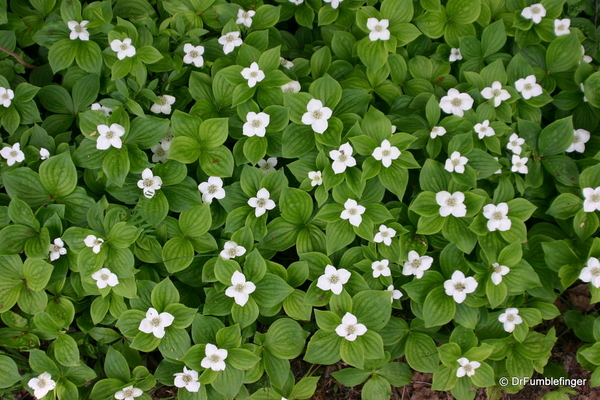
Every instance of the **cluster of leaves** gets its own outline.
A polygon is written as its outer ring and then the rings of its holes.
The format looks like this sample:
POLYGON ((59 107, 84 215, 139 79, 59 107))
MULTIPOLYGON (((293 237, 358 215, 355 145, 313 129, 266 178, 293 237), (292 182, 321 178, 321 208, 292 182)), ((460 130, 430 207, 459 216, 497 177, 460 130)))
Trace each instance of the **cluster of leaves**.
MULTIPOLYGON (((361 386, 364 400, 388 399, 393 388, 409 384, 412 370, 433 374, 433 390, 449 391, 458 399, 473 399, 478 388, 486 388, 489 397, 518 392, 522 386, 499 386, 501 377, 556 376, 562 372, 548 362, 557 337, 546 322, 561 316, 554 300, 580 279, 589 283, 592 304, 600 300, 600 238, 596 237, 600 204, 600 141, 597 136, 600 113, 600 74, 597 70, 598 31, 591 21, 593 2, 566 0, 382 0, 278 0, 267 5, 261 0, 103 0, 0 0, 0 155, 0 317, 0 391, 6 397, 23 388, 39 397, 69 400, 147 399, 156 387, 177 385, 180 399, 308 399, 314 394, 319 376, 296 377, 289 360, 300 358, 310 364, 346 363, 334 376, 343 386, 361 386)), ((587 344, 577 354, 583 367, 593 371, 591 385, 600 386, 600 316, 568 311, 563 318, 587 344)))

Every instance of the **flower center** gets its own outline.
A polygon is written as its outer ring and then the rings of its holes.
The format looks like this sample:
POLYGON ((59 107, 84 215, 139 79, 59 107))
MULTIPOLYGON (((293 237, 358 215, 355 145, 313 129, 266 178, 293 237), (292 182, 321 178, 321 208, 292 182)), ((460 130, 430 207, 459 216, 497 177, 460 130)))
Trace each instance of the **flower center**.
POLYGON ((253 120, 251 124, 253 126, 251 127, 258 128, 262 126, 262 125, 261 121, 258 119, 254 119, 256 120, 253 120))
POLYGON ((337 275, 331 275, 329 278, 330 283, 332 284, 336 284, 339 280, 339 276, 337 275))
POLYGON ((455 207, 457 202, 455 201, 457 200, 452 197, 450 197, 450 198, 446 200, 446 205, 450 207, 455 207))
POLYGON ((516 163, 515 162, 515 166, 517 166, 519 168, 523 166, 523 165, 520 161, 516 163))
POLYGON ((420 259, 416 259, 412 261, 412 265, 413 269, 419 269, 421 265, 421 261, 420 259))
POLYGON ((120 49, 123 51, 127 50, 129 46, 126 44, 124 43, 120 45, 120 49))
POLYGON ((151 324, 156 327, 160 326, 161 322, 161 321, 160 317, 155 317, 151 320, 151 324))
POLYGON ((383 31, 383 27, 381 25, 377 25, 375 28, 376 33, 377 32, 379 32, 383 31))
POLYGON ((242 15, 242 16, 244 19, 249 18, 248 14, 247 12, 243 12, 242 15))
POLYGON ((197 51, 193 50, 188 54, 193 58, 197 58, 199 55, 199 53, 197 51))
POLYGON ((600 194, 595 194, 591 196, 591 200, 594 202, 600 202, 600 194))
MULTIPOLYGON (((267 202, 266 199, 262 198, 259 198, 257 201, 257 206, 260 208, 264 208, 267 202)), ((266 167, 265 169, 267 169, 266 167)))
POLYGON ((591 271, 590 271, 593 276, 600 276, 600 268, 596 267, 594 268, 592 268, 591 271))
POLYGON ((492 216, 492 219, 497 220, 501 220, 505 217, 504 216, 501 212, 494 212, 492 216))
POLYGON ((524 86, 524 89, 527 90, 532 90, 533 86, 532 84, 528 83, 527 82, 524 86))
POLYGON ((61 248, 61 247, 57 245, 53 245, 52 247, 52 251, 55 252, 59 252, 61 248))
POLYGON ((115 135, 113 131, 109 130, 106 134, 105 137, 108 139, 112 139, 115 135))
POLYGON ((161 105, 163 105, 167 104, 167 99, 163 96, 159 96, 159 98, 161 105))
POLYGON ((236 248, 232 248, 227 251, 227 254, 232 258, 236 257, 237 253, 236 255, 236 248))
POLYGON ((45 379, 39 379, 38 383, 38 387, 41 388, 42 388, 46 387, 47 383, 45 379))
POLYGON ((171 142, 174 138, 172 134, 168 134, 163 138, 163 142, 171 142))
POLYGON ((466 372, 471 372, 473 369, 471 365, 469 364, 468 364, 463 367, 466 372))
POLYGON ((10 153, 10 155, 12 158, 16 158, 18 156, 18 152, 14 150, 13 149, 10 153))
POLYGON ((340 151, 340 154, 338 158, 338 161, 342 162, 346 162, 347 158, 347 154, 346 156, 345 153, 342 149, 342 151, 340 151))
POLYGON ((460 159, 454 159, 452 160, 451 161, 453 166, 457 166, 461 164, 461 163, 460 159))
POLYGON ((518 142, 515 140, 514 140, 510 142, 512 146, 518 146, 518 142))
POLYGON ((109 275, 105 274, 101 274, 100 278, 102 279, 100 280, 107 281, 109 279, 109 275))
POLYGON ((317 110, 313 112, 313 116, 315 119, 319 119, 322 118, 323 115, 321 111, 319 110, 317 110))
POLYGON ((214 363, 220 362, 221 360, 220 356, 216 354, 214 354, 209 357, 209 360, 214 363))
POLYGON ((265 170, 269 170, 273 167, 272 166, 271 164, 267 162, 267 163, 264 164, 261 168, 261 169, 265 170))
POLYGON ((355 215, 357 214, 357 210, 355 208, 351 208, 353 209, 348 210, 350 215, 355 215))
POLYGON ((454 285, 454 289, 457 291, 461 292, 465 290, 465 286, 464 283, 460 282, 462 283, 455 283, 454 285))
POLYGON ((381 271, 385 269, 385 268, 382 264, 378 264, 376 268, 377 268, 377 270, 381 271))
POLYGON ((574 135, 573 142, 573 143, 577 143, 581 141, 581 139, 579 135, 574 135))
POLYGON ((160 146, 158 150, 157 150, 155 154, 159 156, 164 156, 166 154, 165 150, 161 147, 160 146))
POLYGON ((462 100, 459 98, 455 98, 451 100, 451 105, 455 107, 460 107, 462 104, 462 100))
POLYGON ((193 381, 192 377, 188 374, 184 374, 182 378, 185 383, 187 384, 193 381))
MULTIPOLYGON (((285 86, 284 92, 287 93, 294 93, 294 91, 293 87, 289 86, 287 86, 286 88, 285 86)), ((314 113, 313 114, 314 116, 314 113)))
POLYGON ((382 156, 385 157, 389 157, 391 155, 391 151, 386 149, 387 150, 383 150, 382 152, 382 156))
POLYGON ((285 66, 287 64, 287 60, 283 58, 281 58, 280 61, 280 65, 285 66))
POLYGON ((383 237, 388 237, 389 235, 390 234, 386 231, 382 232, 380 232, 380 235, 383 237))
POLYGON ((347 334, 350 335, 355 334, 356 330, 355 325, 348 325, 346 326, 347 332, 347 334))
POLYGON ((146 187, 152 187, 154 184, 154 180, 150 178, 146 178, 148 179, 144 179, 143 184, 146 187))
POLYGON ((557 30, 561 31, 559 30, 565 30, 565 26, 561 24, 561 26, 560 24, 557 28, 557 30))
POLYGON ((2 96, 3 99, 9 99, 9 97, 8 93, 4 93, 2 96))
POLYGON ((532 12, 533 14, 537 14, 541 11, 539 7, 537 6, 533 7, 532 8, 532 12))
POLYGON ((103 240, 101 239, 97 239, 94 241, 94 245, 97 246, 101 245, 103 242, 103 240))
POLYGON ((76 31, 74 32, 80 33, 84 30, 83 29, 80 25, 76 25, 74 29, 76 31))
POLYGON ((235 285, 235 291, 240 292, 238 293, 243 293, 245 288, 245 284, 241 283, 239 283, 235 285))
POLYGON ((494 268, 494 273, 496 273, 500 274, 502 271, 502 266, 498 265, 497 264, 494 268))
POLYGON ((256 78, 258 76, 258 72, 256 71, 252 71, 250 74, 250 75, 252 78, 256 78))
POLYGON ((501 90, 499 89, 494 89, 492 92, 493 96, 497 97, 500 96, 501 92, 501 90))
POLYGON ((208 190, 207 190, 209 194, 213 194, 217 192, 218 188, 216 185, 209 185, 208 190))
POLYGON ((507 322, 513 322, 515 320, 515 316, 512 314, 508 314, 506 318, 507 322))
POLYGON ((232 42, 236 39, 231 35, 227 35, 229 36, 226 36, 226 41, 231 43, 232 42))

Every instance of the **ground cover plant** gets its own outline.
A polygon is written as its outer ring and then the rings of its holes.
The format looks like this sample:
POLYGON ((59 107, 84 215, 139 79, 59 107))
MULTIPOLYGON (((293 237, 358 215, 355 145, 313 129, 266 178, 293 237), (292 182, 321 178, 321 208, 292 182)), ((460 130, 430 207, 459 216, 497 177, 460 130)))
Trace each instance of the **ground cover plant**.
MULTIPOLYGON (((125 400, 175 397, 184 400, 318 398, 325 365, 336 365, 332 377, 337 392, 353 387, 364 400, 390 399, 418 373, 431 376, 431 389, 461 399, 517 393, 525 386, 512 377, 566 377, 566 370, 553 361, 559 322, 582 341, 573 354, 592 387, 600 385, 600 318, 594 305, 600 300, 600 239, 596 236, 600 206, 600 165, 597 3, 584 0, 283 0, 268 2, 249 0, 0 0, 0 395, 6 398, 125 400), (564 300, 567 289, 577 286, 592 305, 581 311, 564 300)), ((578 392, 567 385, 550 392, 549 398, 563 399, 578 392)))

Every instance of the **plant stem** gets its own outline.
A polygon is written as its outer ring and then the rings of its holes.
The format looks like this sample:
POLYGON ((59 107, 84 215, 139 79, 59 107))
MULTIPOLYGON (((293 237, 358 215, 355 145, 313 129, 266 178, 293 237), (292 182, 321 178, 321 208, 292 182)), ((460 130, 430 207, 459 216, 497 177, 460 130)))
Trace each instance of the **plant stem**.
POLYGON ((5 48, 0 46, 0 51, 2 51, 10 55, 18 62, 27 68, 32 69, 36 68, 37 66, 30 64, 26 62, 22 59, 15 53, 5 48))

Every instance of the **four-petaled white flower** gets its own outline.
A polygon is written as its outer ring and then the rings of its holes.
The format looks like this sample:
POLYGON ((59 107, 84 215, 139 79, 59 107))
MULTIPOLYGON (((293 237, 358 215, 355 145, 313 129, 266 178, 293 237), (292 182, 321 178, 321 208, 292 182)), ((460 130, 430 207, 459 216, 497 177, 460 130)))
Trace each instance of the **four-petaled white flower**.
POLYGON ((498 263, 492 263, 493 271, 491 275, 491 279, 494 284, 494 285, 498 285, 502 282, 503 278, 503 276, 508 274, 511 270, 507 266, 501 265, 498 263))
POLYGON ((433 258, 429 256, 420 256, 418 252, 411 250, 408 254, 408 261, 404 262, 402 274, 406 276, 414 275, 417 280, 423 277, 425 271, 429 269, 433 262, 433 258))
POLYGON ((150 111, 157 114, 161 113, 166 114, 171 114, 171 106, 176 100, 175 96, 167 95, 158 96, 158 103, 154 103, 151 107, 150 111))
POLYGON ((0 104, 4 107, 8 108, 11 104, 14 97, 14 92, 12 89, 8 88, 0 87, 0 104))
POLYGON ((571 145, 564 151, 569 152, 576 152, 583 153, 585 150, 585 143, 589 142, 590 136, 590 132, 584 129, 578 129, 573 131, 573 141, 571 145))
POLYGON ((487 223, 487 227, 489 231, 506 231, 511 228, 512 222, 507 215, 509 211, 508 204, 503 202, 497 205, 491 204, 486 205, 483 209, 483 213, 484 217, 488 219, 487 223))
POLYGON ((257 197, 253 197, 248 200, 247 204, 254 208, 255 208, 255 216, 259 217, 265 214, 267 210, 273 209, 276 205, 274 201, 270 199, 270 195, 269 191, 265 188, 261 188, 257 193, 257 197))
POLYGON ((354 341, 359 336, 363 336, 367 331, 367 327, 363 324, 359 323, 356 316, 348 312, 347 311, 342 319, 341 324, 336 327, 335 331, 339 336, 344 338, 349 341, 354 341))
POLYGON ((366 210, 365 206, 359 205, 354 199, 348 199, 344 204, 345 209, 341 213, 341 218, 345 220, 349 220, 350 224, 357 227, 362 223, 362 215, 366 210))
POLYGON ((231 277, 231 282, 232 286, 228 287, 225 292, 227 296, 234 299, 235 303, 243 307, 247 303, 249 299, 249 295, 255 291, 256 287, 254 283, 246 280, 246 278, 244 274, 236 270, 231 277))
POLYGON ((228 54, 232 52, 235 48, 241 46, 243 42, 240 36, 240 31, 233 31, 235 32, 230 32, 222 36, 218 40, 219 44, 223 45, 223 50, 224 54, 228 54))
POLYGON ((523 322, 522 318, 518 314, 519 312, 517 308, 507 308, 504 313, 500 314, 498 318, 498 321, 503 324, 503 327, 506 332, 510 333, 514 331, 515 327, 523 322))
POLYGON ((79 39, 83 41, 89 41, 89 34, 85 26, 90 22, 86 20, 80 22, 74 21, 68 21, 67 23, 68 27, 71 31, 69 36, 71 40, 75 40, 79 39))
POLYGON ((270 122, 270 118, 269 114, 262 112, 257 113, 253 112, 248 112, 246 116, 246 121, 243 126, 243 135, 250 137, 255 136, 264 137, 266 133, 266 128, 270 122))
POLYGON ((125 133, 124 127, 118 124, 114 123, 109 126, 103 124, 97 126, 97 131, 99 135, 97 140, 96 147, 99 150, 106 150, 111 147, 120 148, 122 147, 122 142, 121 138, 125 133))
POLYGON ((466 278, 462 271, 456 270, 452 275, 451 279, 445 281, 444 284, 445 292, 448 296, 452 296, 455 301, 460 304, 466 299, 466 295, 475 291, 478 285, 477 281, 472 277, 466 278))
POLYGON ((203 182, 198 185, 198 189, 202 194, 202 199, 204 203, 212 203, 213 198, 219 199, 219 200, 224 198, 226 194, 223 188, 223 182, 221 178, 212 176, 208 178, 207 182, 203 182))
POLYGON ((168 159, 168 150, 164 149, 161 143, 159 143, 152 147, 151 146, 151 150, 153 154, 152 157, 152 162, 155 163, 163 163, 167 161, 168 159))
POLYGON ((389 267, 389 260, 385 259, 384 259, 380 261, 376 261, 372 263, 371 267, 373 271, 373 277, 376 278, 380 276, 385 276, 383 277, 391 276, 391 270, 389 267))
POLYGON ((478 133, 478 137, 479 139, 483 139, 485 137, 490 137, 495 135, 495 130, 491 127, 490 126, 490 120, 486 120, 481 123, 477 123, 474 127, 474 132, 478 133))
POLYGON ((445 128, 441 126, 435 126, 431 129, 430 136, 433 140, 434 139, 439 136, 442 136, 446 134, 447 132, 445 128))
POLYGON ((58 259, 62 255, 63 255, 67 254, 67 250, 64 246, 64 242, 60 238, 56 238, 53 243, 53 244, 50 245, 50 261, 54 261, 58 259))
POLYGON ((103 268, 91 275, 93 279, 96 280, 96 284, 99 289, 103 289, 108 286, 113 287, 119 283, 118 278, 116 274, 111 272, 109 268, 103 268))
POLYGON ((511 170, 512 172, 516 172, 524 174, 528 174, 528 168, 526 164, 528 162, 528 158, 526 157, 522 158, 517 155, 513 155, 511 160, 513 165, 512 164, 511 170))
POLYGON ((542 18, 546 16, 546 10, 542 4, 538 3, 522 9, 521 16, 525 18, 533 21, 533 23, 538 24, 540 23, 542 18))
POLYGON ((340 146, 339 150, 331 150, 329 153, 330 158, 333 160, 332 167, 335 174, 343 173, 347 167, 353 167, 356 165, 356 161, 354 157, 352 157, 353 149, 349 143, 345 143, 340 146))
POLYGON ((5 147, 0 150, 0 154, 3 158, 7 160, 7 165, 10 166, 14 165, 15 163, 24 161, 26 155, 20 149, 20 143, 16 142, 18 143, 14 143, 12 147, 8 146, 5 147))
POLYGON ((324 291, 331 290, 335 295, 339 295, 343 289, 343 285, 347 283, 351 276, 351 273, 347 270, 342 268, 338 269, 331 265, 326 265, 324 274, 319 277, 316 286, 320 289, 324 291))
POLYGON ((392 304, 394 300, 396 300, 400 299, 403 295, 401 291, 400 290, 396 290, 393 285, 389 285, 387 289, 392 294, 391 299, 392 304))
POLYGON ((311 186, 314 187, 322 184, 323 183, 322 178, 322 172, 320 171, 310 171, 308 174, 309 179, 311 179, 311 186))
POLYGON ((449 62, 453 62, 458 61, 463 59, 463 57, 459 48, 451 48, 449 59, 449 62))
POLYGON ((198 372, 194 370, 188 370, 184 365, 183 372, 173 374, 175 378, 174 381, 174 385, 179 388, 184 388, 191 392, 198 392, 201 385, 198 381, 198 372))
POLYGON ((583 189, 583 194, 585 198, 583 205, 584 212, 593 212, 600 209, 600 186, 595 188, 588 187, 583 189))
POLYGON ((33 378, 28 381, 28 386, 34 391, 34 395, 36 399, 40 399, 47 395, 51 390, 55 389, 56 385, 56 381, 52 380, 52 376, 47 372, 40 374, 37 378, 33 378))
POLYGON ((464 357, 460 357, 457 361, 460 366, 457 370, 456 375, 458 378, 465 376, 471 377, 475 374, 475 370, 481 366, 480 362, 474 361, 470 361, 464 357))
POLYGON ((464 217, 466 214, 466 207, 464 203, 465 196, 464 193, 458 191, 451 194, 447 191, 443 191, 436 193, 436 203, 441 206, 439 212, 442 217, 446 217, 450 215, 457 217, 464 217))
POLYGON ((328 107, 324 107, 322 101, 315 99, 311 99, 307 105, 307 112, 303 114, 302 119, 302 123, 306 125, 310 125, 314 132, 321 134, 327 130, 328 126, 328 120, 332 115, 332 110, 328 107))
POLYGON ((465 169, 465 165, 469 162, 467 157, 461 156, 460 152, 454 151, 450 156, 450 158, 446 160, 444 169, 449 172, 464 173, 465 169))
POLYGON ((587 63, 591 63, 593 61, 592 57, 589 56, 585 54, 585 48, 582 44, 581 46, 582 52, 582 61, 586 62, 587 63))
POLYGON ((294 63, 282 57, 280 57, 280 65, 288 69, 290 69, 294 67, 294 63))
POLYGON ((556 36, 558 36, 565 35, 570 33, 570 29, 569 29, 571 21, 571 20, 567 18, 565 19, 555 19, 554 22, 554 31, 556 36))
POLYGON ((271 157, 267 159, 263 159, 259 160, 257 164, 259 169, 260 169, 263 174, 267 174, 275 171, 275 165, 276 167, 278 161, 276 157, 271 157))
POLYGON ((218 349, 216 345, 210 344, 206 344, 205 351, 205 358, 203 358, 201 362, 201 366, 206 369, 211 369, 214 371, 221 371, 225 370, 226 366, 224 361, 228 355, 228 351, 225 349, 218 349))
POLYGON ((245 254, 246 250, 243 246, 239 246, 236 242, 232 241, 227 241, 224 245, 224 249, 220 253, 220 255, 223 259, 228 260, 232 258, 239 257, 245 254))
POLYGON ((382 162, 383 166, 387 168, 391 166, 393 160, 398 159, 401 153, 399 149, 395 146, 391 146, 390 142, 386 139, 382 141, 382 142, 380 147, 375 148, 372 155, 375 159, 382 162))
POLYGON ((494 107, 499 107, 502 102, 503 101, 507 100, 511 97, 510 93, 506 90, 502 88, 502 84, 498 81, 494 81, 491 87, 487 87, 482 90, 481 94, 484 98, 489 100, 494 98, 494 107))
POLYGON ((513 133, 510 137, 506 147, 510 150, 515 154, 520 155, 522 151, 521 145, 525 143, 524 139, 519 137, 516 133, 513 133))
POLYGON ((142 171, 142 179, 137 182, 138 187, 143 190, 143 193, 146 198, 150 198, 154 197, 156 190, 161 189, 162 183, 162 179, 158 176, 154 176, 151 169, 147 168, 142 171))
POLYGON ((597 288, 600 288, 600 261, 595 257, 590 257, 587 263, 587 266, 582 269, 580 273, 579 278, 584 282, 591 282, 592 285, 597 288))
POLYGON ((85 243, 86 247, 92 248, 92 251, 97 254, 100 252, 102 244, 103 244, 104 240, 93 235, 88 235, 84 240, 84 245, 85 243))
POLYGON ((131 57, 135 56, 136 52, 136 48, 132 44, 132 38, 126 38, 122 41, 117 39, 113 40, 110 44, 111 49, 115 52, 117 52, 117 57, 120 61, 127 57, 131 57))
POLYGON ((300 92, 301 88, 300 82, 296 81, 292 81, 288 83, 281 86, 282 91, 285 93, 296 93, 300 92))
POLYGON ((111 114, 113 110, 113 109, 102 105, 99 103, 93 103, 91 106, 91 110, 98 111, 102 111, 106 117, 109 117, 111 114))
POLYGON ((375 18, 368 18, 367 23, 367 28, 371 31, 369 34, 369 38, 371 41, 375 41, 379 40, 386 41, 390 39, 390 31, 387 29, 389 25, 389 20, 387 19, 378 20, 375 18))
POLYGON ((524 99, 529 99, 533 97, 537 97, 543 93, 542 86, 536 83, 536 79, 535 75, 529 75, 528 77, 519 79, 515 83, 515 87, 524 99))
POLYGON ((174 139, 174 137, 171 133, 167 133, 162 139, 160 143, 163 149, 165 150, 169 150, 174 139))
POLYGON ((204 60, 202 56, 205 50, 203 46, 194 46, 190 43, 186 43, 183 49, 186 54, 183 59, 184 64, 194 64, 195 67, 202 67, 204 64, 204 60))
POLYGON ((442 109, 445 113, 450 114, 456 115, 460 117, 464 117, 464 111, 470 110, 472 108, 474 101, 470 95, 466 93, 461 93, 456 89, 453 88, 448 90, 447 96, 442 97, 439 104, 442 109))
POLYGON ((235 22, 237 24, 241 24, 247 27, 251 27, 252 23, 252 17, 257 13, 253 10, 245 11, 243 9, 239 9, 237 14, 237 18, 235 22))
POLYGON ((136 388, 132 385, 125 388, 121 390, 116 392, 114 396, 117 400, 132 400, 135 398, 142 396, 143 392, 140 388, 136 388))
POLYGON ((241 71, 241 76, 248 81, 248 86, 252 88, 259 82, 260 82, 265 78, 265 74, 259 67, 258 63, 254 62, 249 67, 245 68, 241 71))
POLYGON ((335 9, 337 9, 339 5, 343 0, 322 0, 326 3, 330 3, 332 8, 335 9))
POLYGON ((141 321, 138 329, 143 333, 152 334, 157 338, 162 339, 165 335, 165 328, 171 326, 175 318, 172 314, 165 312, 159 314, 157 310, 151 307, 147 310, 146 317, 141 321))
POLYGON ((392 238, 396 235, 397 231, 392 228, 389 228, 385 225, 380 225, 379 230, 376 234, 373 240, 374 240, 375 243, 381 243, 383 242, 386 246, 390 246, 392 243, 392 238))

